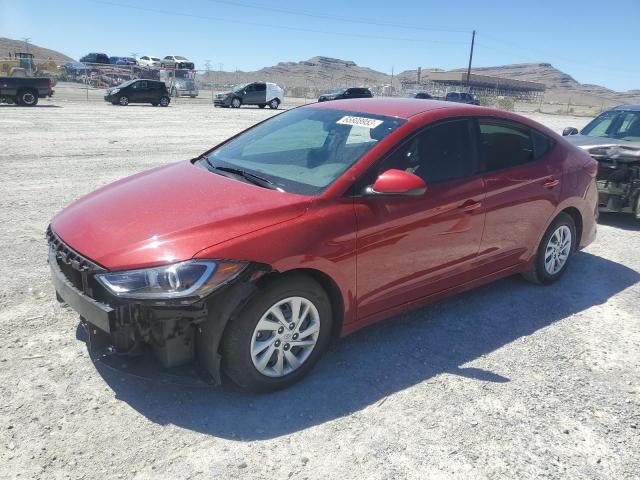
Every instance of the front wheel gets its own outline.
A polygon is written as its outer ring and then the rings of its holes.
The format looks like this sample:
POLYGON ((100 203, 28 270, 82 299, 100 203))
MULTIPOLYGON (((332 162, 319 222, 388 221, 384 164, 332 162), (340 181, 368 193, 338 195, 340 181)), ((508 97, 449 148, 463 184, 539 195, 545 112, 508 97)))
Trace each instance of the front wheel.
POLYGON ((129 104, 129 100, 127 96, 121 96, 118 101, 121 106, 126 106, 129 104))
POLYGON ((222 341, 222 359, 224 372, 241 388, 254 392, 264 392, 277 390, 290 386, 304 377, 318 360, 329 342, 332 322, 332 311, 329 299, 323 288, 311 278, 304 275, 293 275, 274 280, 261 289, 236 318, 231 319, 222 341))
POLYGON ((233 98, 233 100, 231 102, 231 107, 234 108, 239 108, 241 105, 241 100, 238 98, 233 98))
POLYGON ((548 228, 543 237, 538 248, 532 269, 530 271, 523 273, 524 278, 534 283, 543 284, 550 284, 559 279, 566 270, 576 247, 576 240, 577 240, 575 223, 572 217, 565 213, 560 213, 548 228))

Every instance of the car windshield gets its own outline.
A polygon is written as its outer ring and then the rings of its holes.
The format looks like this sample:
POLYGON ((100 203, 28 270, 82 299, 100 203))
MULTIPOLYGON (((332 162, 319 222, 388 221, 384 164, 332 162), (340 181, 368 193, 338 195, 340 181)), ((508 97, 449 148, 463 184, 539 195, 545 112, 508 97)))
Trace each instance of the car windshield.
POLYGON ((619 140, 636 141, 640 141, 640 111, 611 110, 603 113, 587 124, 580 133, 590 137, 596 137, 609 138, 619 140))
POLYGON ((232 88, 232 91, 237 93, 245 89, 247 85, 250 85, 247 83, 243 84, 241 84, 237 85, 232 88))
POLYGON ((317 195, 323 191, 374 146, 406 121, 391 117, 332 109, 298 108, 284 113, 258 125, 218 148, 205 157, 202 165, 209 168, 222 167, 237 169, 262 177, 285 191, 307 195, 317 195))
POLYGON ((155 57, 151 57, 149 58, 153 61, 160 61, 160 58, 155 57))
POLYGON ((326 95, 339 95, 343 94, 346 90, 347 89, 340 89, 335 91, 327 93, 326 95))
POLYGON ((175 56, 174 58, 177 60, 186 61, 187 59, 187 58, 180 56, 175 56))

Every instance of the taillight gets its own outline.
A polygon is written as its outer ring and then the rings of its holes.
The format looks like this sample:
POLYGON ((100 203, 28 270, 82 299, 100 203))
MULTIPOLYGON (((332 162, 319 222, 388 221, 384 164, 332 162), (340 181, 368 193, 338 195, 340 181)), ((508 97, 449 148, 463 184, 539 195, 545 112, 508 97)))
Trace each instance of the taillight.
POLYGON ((595 159, 591 159, 584 165, 583 166, 583 170, 590 176, 594 178, 597 176, 598 168, 598 163, 595 159))

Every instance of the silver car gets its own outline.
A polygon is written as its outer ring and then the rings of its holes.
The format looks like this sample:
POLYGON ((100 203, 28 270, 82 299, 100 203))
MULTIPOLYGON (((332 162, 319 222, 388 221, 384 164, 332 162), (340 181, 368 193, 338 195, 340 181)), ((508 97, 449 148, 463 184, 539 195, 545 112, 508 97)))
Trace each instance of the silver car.
POLYGON ((640 105, 621 105, 602 113, 589 123, 580 131, 572 127, 565 128, 563 134, 569 142, 586 150, 599 164, 597 179, 600 211, 631 213, 640 220, 640 105))

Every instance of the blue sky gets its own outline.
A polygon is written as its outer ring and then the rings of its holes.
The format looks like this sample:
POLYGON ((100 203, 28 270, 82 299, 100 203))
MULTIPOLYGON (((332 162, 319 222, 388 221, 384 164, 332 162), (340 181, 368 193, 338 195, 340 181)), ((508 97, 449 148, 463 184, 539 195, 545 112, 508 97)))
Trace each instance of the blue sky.
POLYGON ((16 39, 30 37, 33 43, 60 51, 76 58, 91 51, 124 56, 132 53, 157 55, 180 54, 195 60, 197 68, 204 68, 204 60, 209 59, 213 68, 252 70, 284 61, 297 61, 320 55, 345 59, 388 73, 421 67, 457 68, 466 67, 471 31, 477 29, 474 66, 491 66, 511 63, 548 62, 584 83, 599 84, 615 90, 640 89, 640 62, 638 32, 640 21, 640 0, 594 1, 549 0, 523 1, 514 0, 437 2, 428 1, 326 0, 322 2, 284 0, 121 0, 0 0, 0 35, 16 39))

